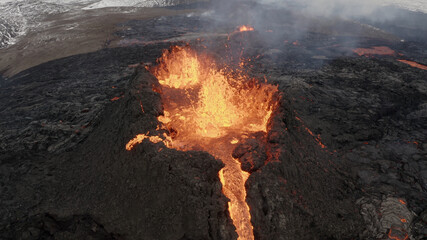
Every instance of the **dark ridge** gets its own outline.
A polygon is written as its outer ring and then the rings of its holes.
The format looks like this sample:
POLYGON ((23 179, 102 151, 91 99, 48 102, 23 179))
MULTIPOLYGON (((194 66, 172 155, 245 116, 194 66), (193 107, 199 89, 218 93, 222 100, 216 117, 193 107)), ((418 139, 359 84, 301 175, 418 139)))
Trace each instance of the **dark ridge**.
MULTIPOLYGON (((70 216, 80 212, 92 216, 108 230, 124 236, 128 239, 179 239, 185 236, 190 239, 236 239, 234 229, 227 211, 227 199, 221 194, 221 184, 218 178, 218 172, 223 166, 222 162, 203 152, 183 152, 167 149, 162 143, 156 144, 145 141, 130 151, 125 150, 126 143, 140 133, 154 132, 158 123, 156 118, 162 111, 160 95, 152 90, 153 85, 158 84, 157 80, 142 67, 139 72, 127 82, 123 98, 107 105, 99 117, 99 123, 85 140, 70 152, 46 155, 42 162, 24 163, 20 166, 30 164, 33 170, 22 178, 13 180, 18 185, 12 184, 1 196, 16 201, 27 199, 22 205, 1 208, 3 218, 0 225, 7 226, 9 221, 26 218, 32 207, 42 201, 48 201, 48 205, 39 205, 37 211, 48 212, 54 215, 70 216), (17 194, 15 187, 23 183, 29 188, 17 194), (143 103, 145 111, 140 110, 143 103)), ((7 237, 10 232, 1 232, 0 238, 7 237)), ((14 234, 26 234, 25 230, 18 230, 14 234)), ((11 163, 12 166, 20 163, 11 163)))
POLYGON ((393 34, 397 36, 406 41, 415 41, 421 43, 425 43, 425 39, 427 38, 427 26, 423 23, 427 22, 427 14, 422 12, 416 12, 395 7, 386 7, 382 8, 378 8, 370 17, 357 19, 363 23, 369 24, 376 27, 393 34), (380 16, 377 18, 372 16, 380 16))

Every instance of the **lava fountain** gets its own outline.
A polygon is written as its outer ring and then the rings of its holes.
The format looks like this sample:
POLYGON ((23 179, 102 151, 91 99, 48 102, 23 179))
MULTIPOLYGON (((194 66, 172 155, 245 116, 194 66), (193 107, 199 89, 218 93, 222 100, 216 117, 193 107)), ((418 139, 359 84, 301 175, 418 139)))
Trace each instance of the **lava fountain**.
POLYGON ((225 166, 218 174, 223 187, 223 193, 230 199, 229 206, 229 212, 240 240, 254 239, 253 230, 249 208, 246 202, 246 194, 245 183, 250 174, 241 169, 241 163, 232 157, 232 152, 236 144, 251 133, 267 131, 267 124, 276 102, 277 87, 251 78, 245 75, 240 71, 232 74, 218 68, 213 59, 206 54, 198 53, 188 46, 183 47, 175 46, 169 50, 165 51, 155 67, 148 68, 151 73, 156 76, 162 87, 161 91, 164 110, 164 115, 157 118, 163 127, 169 130, 169 135, 151 137, 146 134, 140 134, 130 141, 126 147, 129 151, 136 144, 146 139, 153 140, 158 143, 161 138, 167 147, 183 151, 192 150, 206 151, 215 157, 221 159, 225 166))

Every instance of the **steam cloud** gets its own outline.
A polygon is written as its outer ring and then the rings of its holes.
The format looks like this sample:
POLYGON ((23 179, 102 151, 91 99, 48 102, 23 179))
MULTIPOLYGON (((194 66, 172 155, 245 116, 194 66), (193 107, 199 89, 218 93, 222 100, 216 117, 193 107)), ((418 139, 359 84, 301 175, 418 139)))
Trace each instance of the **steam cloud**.
MULTIPOLYGON (((358 30, 355 26, 357 25, 372 29, 381 30, 374 27, 376 23, 389 22, 405 16, 406 11, 392 7, 387 8, 397 0, 286 0, 210 0, 214 10, 210 15, 212 25, 217 26, 222 26, 226 25, 230 28, 242 25, 250 25, 262 31, 270 29, 282 30, 287 29, 286 36, 291 36, 295 41, 308 32, 314 31, 327 33, 330 32, 351 31, 342 24, 352 25, 355 29, 351 34, 355 43, 353 47, 357 47, 358 37, 358 30)), ((271 42, 275 41, 274 38, 278 41, 283 41, 283 36, 270 34, 264 38, 271 42)))
POLYGON ((277 7, 292 8, 299 8, 305 13, 317 16, 330 16, 351 17, 366 16, 370 15, 379 7, 384 6, 381 2, 377 0, 360 0, 356 1, 350 0, 298 0, 300 1, 292 0, 261 0, 258 2, 265 4, 273 5, 277 7))
POLYGON ((392 20, 397 14, 395 10, 391 8, 386 11, 378 11, 378 10, 396 2, 395 0, 315 0, 218 0, 213 2, 216 9, 216 14, 230 17, 225 20, 230 21, 236 24, 240 24, 245 22, 254 24, 263 22, 263 18, 262 9, 283 9, 295 12, 308 17, 337 17, 346 19, 365 18, 377 21, 385 21, 392 20), (263 7, 258 6, 263 5, 263 7), (247 6, 242 8, 242 6, 247 6))

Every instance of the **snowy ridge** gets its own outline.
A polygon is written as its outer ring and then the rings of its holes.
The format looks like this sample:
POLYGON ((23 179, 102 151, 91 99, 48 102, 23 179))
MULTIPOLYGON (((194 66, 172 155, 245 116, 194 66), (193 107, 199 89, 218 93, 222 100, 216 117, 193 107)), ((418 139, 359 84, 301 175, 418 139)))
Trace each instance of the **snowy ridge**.
POLYGON ((427 13, 427 0, 381 0, 383 1, 385 5, 392 5, 405 9, 412 11, 417 11, 427 13))
POLYGON ((101 8, 112 7, 160 7, 176 5, 177 1, 171 0, 123 0, 119 1, 115 0, 102 0, 98 2, 90 5, 84 8, 85 10, 101 8))
POLYGON ((176 3, 181 3, 181 1, 173 0, 0 0, 0 49, 7 47, 15 43, 19 40, 19 37, 24 35, 28 32, 42 26, 40 22, 48 15, 61 13, 70 11, 71 10, 78 11, 103 8, 108 7, 158 7, 176 5, 176 3))
MULTIPOLYGON (((15 10, 17 11, 16 12, 12 12, 12 14, 8 15, 1 14, 0 17, 0 48, 2 48, 15 43, 17 37, 24 34, 25 32, 26 27, 26 23, 25 18, 23 18, 22 14, 19 8, 15 10)), ((0 11, 4 10, 0 8, 0 11)))
POLYGON ((68 11, 71 6, 57 4, 52 1, 30 0, 18 1, 2 0, 0 7, 0 49, 16 43, 20 36, 25 35, 30 30, 40 26, 40 22, 46 15, 55 14, 68 11))

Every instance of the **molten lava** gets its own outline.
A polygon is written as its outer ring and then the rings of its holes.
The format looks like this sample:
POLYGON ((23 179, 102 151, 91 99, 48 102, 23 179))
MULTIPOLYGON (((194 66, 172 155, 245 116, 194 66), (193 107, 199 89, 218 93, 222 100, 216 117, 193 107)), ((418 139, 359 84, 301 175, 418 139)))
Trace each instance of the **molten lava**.
POLYGON ((250 26, 244 25, 243 25, 239 27, 238 30, 239 32, 254 31, 254 28, 250 26))
POLYGON ((360 56, 364 56, 381 55, 388 55, 392 56, 396 54, 396 52, 388 47, 384 46, 374 46, 376 47, 368 48, 358 48, 353 50, 353 52, 354 52, 360 56))
POLYGON ((162 142, 167 146, 171 146, 170 145, 171 140, 169 136, 165 134, 162 139, 160 136, 148 136, 149 132, 145 133, 147 134, 139 134, 134 138, 127 143, 126 146, 126 150, 130 150, 136 145, 140 143, 145 139, 147 139, 153 143, 157 143, 162 142))
POLYGON ((240 72, 231 74, 218 68, 212 58, 205 54, 197 53, 189 47, 181 47, 175 46, 169 51, 165 51, 159 61, 159 65, 149 69, 157 78, 162 86, 162 96, 164 108, 164 115, 157 118, 171 133, 171 138, 152 139, 146 134, 139 135, 128 143, 127 148, 132 146, 146 139, 165 142, 168 147, 180 150, 203 150, 222 160, 225 166, 218 174, 223 187, 223 193, 230 199, 229 206, 229 211, 240 240, 254 239, 249 208, 246 202, 246 194, 245 183, 250 174, 242 170, 240 162, 232 157, 232 152, 236 144, 250 133, 267 131, 267 124, 276 101, 277 87, 249 78, 240 72))
POLYGON ((419 64, 419 63, 407 60, 397 60, 400 62, 410 65, 410 66, 424 70, 427 70, 427 66, 425 65, 419 64))
POLYGON ((165 52, 160 60, 160 65, 152 69, 152 73, 156 76, 163 87, 164 105, 164 116, 159 117, 159 121, 163 123, 170 129, 177 130, 179 135, 174 141, 188 140, 199 141, 212 138, 217 139, 225 137, 238 137, 245 133, 261 131, 266 132, 267 122, 272 112, 273 96, 277 91, 277 87, 266 84, 261 84, 254 79, 241 75, 230 77, 222 70, 218 70, 213 60, 206 55, 199 55, 188 47, 173 47, 170 52, 165 52))

